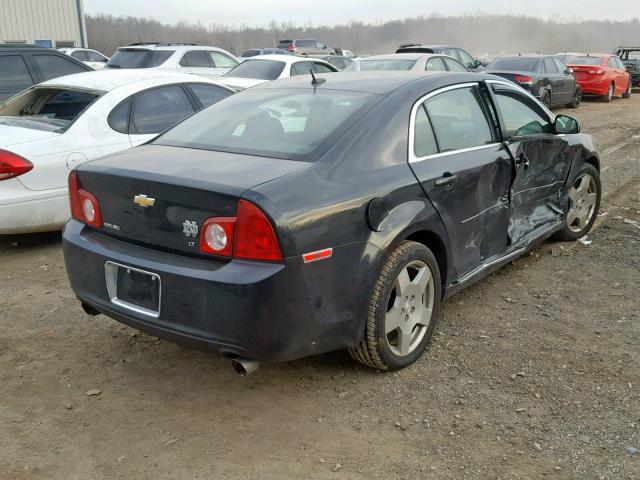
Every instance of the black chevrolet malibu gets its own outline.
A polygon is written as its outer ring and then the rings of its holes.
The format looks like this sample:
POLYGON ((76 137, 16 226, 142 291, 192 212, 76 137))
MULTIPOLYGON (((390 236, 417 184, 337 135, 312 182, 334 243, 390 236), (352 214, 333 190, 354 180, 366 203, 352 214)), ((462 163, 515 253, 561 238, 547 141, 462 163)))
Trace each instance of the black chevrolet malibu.
POLYGON ((284 361, 346 347, 357 361, 381 370, 401 368, 417 359, 430 341, 443 300, 553 236, 570 241, 586 235, 595 220, 600 202, 599 156, 590 136, 582 134, 575 118, 553 114, 526 91, 496 76, 466 73, 373 73, 327 74, 313 82, 307 75, 266 84, 233 96, 194 115, 145 146, 81 165, 70 177, 71 219, 64 230, 64 256, 71 285, 87 313, 101 313, 154 335, 221 352, 240 361, 284 361))

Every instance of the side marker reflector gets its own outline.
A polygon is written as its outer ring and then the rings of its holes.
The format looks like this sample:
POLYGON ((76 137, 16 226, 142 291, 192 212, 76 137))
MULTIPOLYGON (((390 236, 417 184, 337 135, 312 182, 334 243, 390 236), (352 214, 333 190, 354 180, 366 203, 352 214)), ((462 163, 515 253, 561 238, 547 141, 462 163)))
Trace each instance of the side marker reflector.
POLYGON ((310 263, 321 260, 327 259, 332 257, 333 249, 331 248, 321 250, 304 254, 303 255, 303 259, 304 263, 310 263))

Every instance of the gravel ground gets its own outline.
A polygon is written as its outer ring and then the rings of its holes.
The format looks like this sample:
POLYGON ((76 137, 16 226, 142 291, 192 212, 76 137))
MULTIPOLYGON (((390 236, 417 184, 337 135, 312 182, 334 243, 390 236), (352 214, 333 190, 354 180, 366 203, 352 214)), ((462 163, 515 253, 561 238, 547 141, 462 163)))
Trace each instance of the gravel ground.
POLYGON ((608 104, 593 101, 569 112, 581 119, 584 131, 594 134, 603 152, 604 204, 590 244, 549 242, 446 302, 431 348, 417 363, 397 373, 381 374, 358 366, 343 351, 283 364, 267 364, 249 378, 237 377, 223 358, 194 351, 139 333, 103 316, 86 317, 65 280, 59 234, 0 237, 0 479, 209 479, 213 478, 308 479, 640 479, 640 437, 640 225, 640 94, 608 104))

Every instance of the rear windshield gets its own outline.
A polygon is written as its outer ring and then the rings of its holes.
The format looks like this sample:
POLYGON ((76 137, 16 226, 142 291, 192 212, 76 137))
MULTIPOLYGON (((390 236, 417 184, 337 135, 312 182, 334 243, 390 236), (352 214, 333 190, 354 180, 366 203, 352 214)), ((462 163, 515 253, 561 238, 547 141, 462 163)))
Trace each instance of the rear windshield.
POLYGON ((6 103, 0 110, 0 115, 5 116, 5 123, 12 121, 19 121, 21 126, 41 130, 63 132, 73 123, 90 104, 98 98, 99 94, 73 90, 65 90, 45 88, 35 88, 15 97, 6 103))
POLYGON ((273 60, 248 60, 241 63, 224 75, 226 77, 245 78, 265 80, 274 80, 278 78, 284 69, 285 65, 285 62, 273 60))
POLYGON ((536 71, 536 67, 538 63, 539 59, 535 58, 515 57, 511 57, 509 58, 499 58, 494 60, 487 66, 487 70, 496 70, 519 71, 536 71))
POLYGON ((119 49, 107 63, 105 68, 120 68, 124 69, 149 68, 160 66, 174 53, 174 50, 158 50, 136 49, 119 49))
POLYGON ((278 48, 286 48, 294 42, 291 40, 280 40, 279 45, 278 43, 278 48))
POLYGON ((596 57, 581 56, 577 57, 570 57, 565 60, 565 64, 582 65, 600 65, 602 58, 596 57))
POLYGON ((251 57, 255 56, 260 55, 260 50, 254 49, 250 49, 252 50, 246 50, 246 51, 242 53, 241 57, 248 58, 246 57, 251 57))
POLYGON ((358 66, 353 69, 364 71, 386 71, 409 70, 413 67, 417 60, 361 60, 358 66))
POLYGON ((293 160, 314 161, 341 137, 343 133, 359 119, 382 97, 377 95, 327 90, 313 91, 262 89, 248 90, 230 97, 198 113, 166 132, 152 143, 156 144, 272 157, 293 160))

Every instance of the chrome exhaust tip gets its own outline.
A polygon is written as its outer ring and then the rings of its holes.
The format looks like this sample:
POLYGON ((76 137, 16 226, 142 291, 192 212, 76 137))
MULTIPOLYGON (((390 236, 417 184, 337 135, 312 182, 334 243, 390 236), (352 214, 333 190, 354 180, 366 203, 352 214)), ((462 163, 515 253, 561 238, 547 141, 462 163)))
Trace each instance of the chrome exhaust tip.
POLYGON ((237 374, 241 376, 246 376, 256 371, 260 367, 260 363, 256 361, 250 360, 240 357, 236 357, 231 359, 232 367, 237 374))

